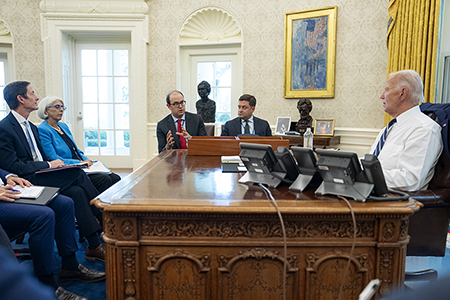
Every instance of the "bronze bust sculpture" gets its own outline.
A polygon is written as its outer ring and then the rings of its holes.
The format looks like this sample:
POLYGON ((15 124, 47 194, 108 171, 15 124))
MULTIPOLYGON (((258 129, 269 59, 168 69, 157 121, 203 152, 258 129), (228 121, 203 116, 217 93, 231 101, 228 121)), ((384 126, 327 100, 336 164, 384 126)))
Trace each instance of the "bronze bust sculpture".
POLYGON ((297 103, 297 108, 300 114, 300 120, 297 122, 296 127, 296 131, 300 132, 304 132, 307 127, 312 127, 312 123, 313 119, 309 114, 311 112, 312 108, 312 104, 310 100, 305 98, 306 99, 300 99, 297 103))
POLYGON ((201 115, 205 123, 215 123, 216 103, 212 100, 208 98, 211 91, 211 86, 207 81, 203 81, 198 84, 198 93, 201 99, 196 102, 196 106, 197 114, 201 115))

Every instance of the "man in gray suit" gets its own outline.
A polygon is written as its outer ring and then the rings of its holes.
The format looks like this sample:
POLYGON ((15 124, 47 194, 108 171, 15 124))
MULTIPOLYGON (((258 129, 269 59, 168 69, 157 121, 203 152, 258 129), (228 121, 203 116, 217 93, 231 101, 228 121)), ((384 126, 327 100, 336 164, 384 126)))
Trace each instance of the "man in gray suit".
POLYGON ((244 94, 239 98, 238 111, 238 117, 235 118, 227 122, 226 123, 222 132, 221 136, 237 136, 243 134, 247 135, 268 136, 273 136, 268 122, 252 115, 255 110, 256 102, 256 98, 252 95, 248 94, 244 94))
POLYGON ((207 136, 204 123, 202 117, 199 115, 191 113, 185 111, 185 107, 186 101, 184 100, 184 96, 180 91, 174 90, 167 94, 166 99, 167 106, 171 113, 163 119, 157 123, 157 131, 158 149, 159 153, 165 150, 176 149, 187 149, 187 141, 193 136, 207 136))

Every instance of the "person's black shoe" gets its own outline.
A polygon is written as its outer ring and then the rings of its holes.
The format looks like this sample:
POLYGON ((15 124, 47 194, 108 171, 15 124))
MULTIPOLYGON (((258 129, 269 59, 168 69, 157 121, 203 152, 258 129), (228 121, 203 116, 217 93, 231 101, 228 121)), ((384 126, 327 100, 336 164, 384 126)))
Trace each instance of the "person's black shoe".
POLYGON ((88 247, 86 248, 85 255, 86 260, 92 261, 93 260, 97 260, 105 262, 105 246, 104 244, 100 244, 96 249, 92 250, 88 247))
POLYGON ((59 288, 55 291, 55 294, 58 300, 88 300, 87 298, 83 297, 80 296, 70 292, 61 287, 57 287, 59 288))
POLYGON ((59 272, 59 280, 62 282, 72 281, 76 281, 88 283, 100 282, 106 279, 106 273, 104 272, 89 269, 80 264, 78 266, 79 271, 70 271, 62 269, 59 272))

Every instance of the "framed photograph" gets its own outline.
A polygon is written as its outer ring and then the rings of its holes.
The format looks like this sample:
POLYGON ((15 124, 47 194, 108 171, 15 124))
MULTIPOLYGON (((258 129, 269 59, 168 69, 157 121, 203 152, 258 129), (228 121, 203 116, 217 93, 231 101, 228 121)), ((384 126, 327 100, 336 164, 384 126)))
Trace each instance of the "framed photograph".
POLYGON ((317 136, 334 136, 334 130, 335 120, 333 119, 316 119, 314 123, 314 135, 317 136))
POLYGON ((336 38, 337 6, 288 13, 285 14, 285 71, 284 94, 284 98, 333 98, 335 90, 335 70, 336 38))
POLYGON ((284 133, 290 130, 291 122, 291 118, 289 117, 278 117, 277 120, 275 134, 286 134, 284 133))

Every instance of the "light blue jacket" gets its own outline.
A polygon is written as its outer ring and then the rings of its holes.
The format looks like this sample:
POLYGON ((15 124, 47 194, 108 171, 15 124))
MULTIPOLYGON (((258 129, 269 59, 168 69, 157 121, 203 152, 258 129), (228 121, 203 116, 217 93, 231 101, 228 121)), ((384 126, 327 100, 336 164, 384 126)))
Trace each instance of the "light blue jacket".
MULTIPOLYGON (((53 160, 60 159, 67 165, 75 164, 81 162, 76 159, 72 159, 72 154, 70 149, 59 134, 45 121, 38 126, 39 134, 42 144, 44 150, 49 159, 53 160)), ((57 124, 72 141, 77 149, 78 153, 84 160, 88 159, 81 150, 77 147, 69 128, 66 123, 60 122, 57 124)))

